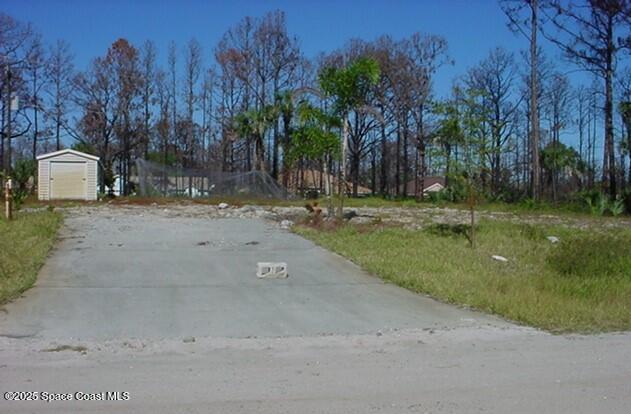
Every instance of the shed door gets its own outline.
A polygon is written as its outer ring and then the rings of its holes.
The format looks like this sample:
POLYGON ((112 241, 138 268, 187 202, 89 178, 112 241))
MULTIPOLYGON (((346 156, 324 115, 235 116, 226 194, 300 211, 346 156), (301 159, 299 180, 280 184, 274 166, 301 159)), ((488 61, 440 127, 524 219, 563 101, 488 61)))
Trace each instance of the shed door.
POLYGON ((87 162, 72 162, 50 161, 50 184, 51 198, 56 199, 87 199, 87 162))

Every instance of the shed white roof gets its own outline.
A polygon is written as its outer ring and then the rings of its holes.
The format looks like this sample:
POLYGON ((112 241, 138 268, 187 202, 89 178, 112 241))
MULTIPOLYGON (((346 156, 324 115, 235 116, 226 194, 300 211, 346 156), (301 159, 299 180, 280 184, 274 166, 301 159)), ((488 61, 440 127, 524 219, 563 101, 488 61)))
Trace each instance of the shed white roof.
POLYGON ((65 149, 58 151, 44 154, 37 156, 37 160, 40 160, 54 157, 65 154, 71 154, 88 159, 96 161, 99 161, 99 157, 89 154, 74 150, 70 149, 65 149))

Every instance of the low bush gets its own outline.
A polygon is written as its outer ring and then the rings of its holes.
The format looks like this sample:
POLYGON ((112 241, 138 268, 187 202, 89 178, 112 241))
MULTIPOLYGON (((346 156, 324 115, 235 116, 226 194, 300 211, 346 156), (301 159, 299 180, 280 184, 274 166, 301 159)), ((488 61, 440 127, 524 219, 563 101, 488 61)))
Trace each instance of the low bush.
POLYGON ((549 255, 547 260, 550 266, 562 275, 583 278, 612 278, 625 277, 631 280, 631 235, 628 233, 614 232, 585 234, 574 235, 564 241, 549 255))

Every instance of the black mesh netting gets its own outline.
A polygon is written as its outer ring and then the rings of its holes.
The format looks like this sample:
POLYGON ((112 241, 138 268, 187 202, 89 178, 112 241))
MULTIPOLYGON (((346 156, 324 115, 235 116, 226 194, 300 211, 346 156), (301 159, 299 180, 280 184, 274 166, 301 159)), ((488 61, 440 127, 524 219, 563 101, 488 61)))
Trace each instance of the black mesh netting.
POLYGON ((260 171, 242 172, 227 172, 197 169, 191 169, 172 167, 140 159, 136 161, 138 181, 138 191, 140 196, 199 197, 240 197, 278 199, 286 199, 290 197, 288 191, 268 174, 260 171))

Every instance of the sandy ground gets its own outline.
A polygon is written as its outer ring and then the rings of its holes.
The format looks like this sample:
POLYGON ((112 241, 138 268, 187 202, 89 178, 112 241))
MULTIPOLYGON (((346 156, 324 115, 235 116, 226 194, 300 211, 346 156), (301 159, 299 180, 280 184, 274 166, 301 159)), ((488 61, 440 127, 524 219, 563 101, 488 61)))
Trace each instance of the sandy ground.
POLYGON ((235 217, 235 211, 180 215, 176 208, 153 207, 81 209, 69 211, 60 242, 42 271, 37 286, 0 312, 0 388, 3 393, 17 391, 37 392, 38 401, 0 401, 0 413, 66 412, 134 412, 143 413, 200 412, 327 413, 374 412, 469 413, 473 412, 514 413, 627 413, 631 403, 631 333, 590 336, 555 336, 478 313, 445 305, 377 280, 350 263, 281 228, 267 213, 251 212, 253 218, 216 218, 220 215, 235 217), (257 280, 253 274, 258 260, 287 260, 290 274, 288 280, 257 280), (80 393, 129 392, 127 401, 76 401, 80 393), (72 401, 42 402, 53 393, 70 393, 72 401))

